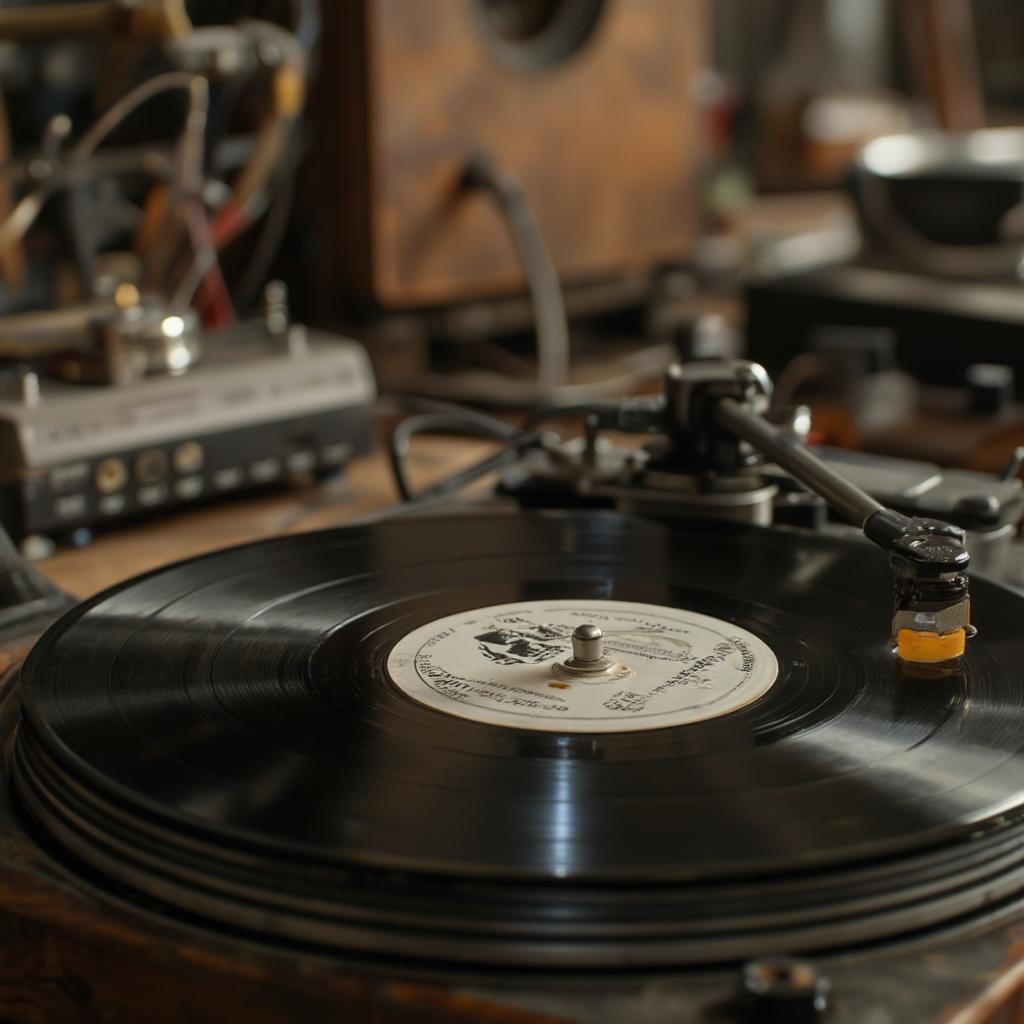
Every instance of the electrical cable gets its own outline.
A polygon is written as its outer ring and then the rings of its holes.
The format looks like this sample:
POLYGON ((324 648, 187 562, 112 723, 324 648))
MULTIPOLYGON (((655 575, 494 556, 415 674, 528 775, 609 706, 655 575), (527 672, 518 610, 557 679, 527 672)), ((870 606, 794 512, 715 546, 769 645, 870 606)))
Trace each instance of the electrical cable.
POLYGON ((481 413, 441 403, 435 403, 435 410, 411 416, 397 423, 389 440, 389 456, 396 487, 403 501, 412 502, 437 498, 461 489, 478 479, 518 460, 527 449, 545 444, 547 435, 539 429, 544 422, 571 417, 597 416, 601 426, 606 428, 651 429, 660 422, 661 398, 657 397, 609 402, 585 402, 552 407, 533 413, 520 428, 481 413), (444 433, 485 438, 501 442, 506 448, 488 456, 418 492, 412 492, 405 469, 411 438, 428 433, 444 433))
POLYGON ((222 326, 235 320, 235 312, 220 267, 218 253, 213 241, 211 229, 200 201, 186 196, 183 208, 183 213, 195 256, 185 276, 179 284, 170 301, 171 309, 188 305, 201 288, 210 307, 209 323, 213 326, 222 326))
POLYGON ((518 253, 526 279, 533 308, 536 331, 537 359, 537 386, 542 396, 549 395, 566 382, 569 374, 570 356, 568 321, 558 273, 525 189, 520 182, 499 170, 488 156, 480 153, 467 164, 464 179, 466 188, 484 190, 492 197, 504 219, 518 253))
POLYGON ((522 451, 537 442, 537 437, 508 424, 477 413, 462 411, 423 413, 406 418, 396 425, 389 440, 389 457, 397 489, 403 501, 418 501, 454 492, 482 476, 520 457, 522 451), (505 450, 482 460, 445 478, 420 492, 412 492, 405 469, 405 462, 413 436, 426 433, 444 433, 484 438, 501 442, 507 446, 505 450))
POLYGON ((294 0, 293 7, 296 13, 295 22, 292 33, 308 53, 312 53, 318 45, 322 29, 322 21, 320 9, 320 0, 294 0))
MULTIPOLYGON (((105 111, 70 150, 68 165, 85 161, 122 122, 149 99, 167 91, 183 89, 189 93, 189 106, 171 182, 168 212, 180 206, 194 253, 193 262, 174 291, 173 303, 188 303, 202 288, 215 318, 221 322, 233 319, 233 311, 216 256, 217 250, 252 224, 269 204, 266 187, 287 148, 286 141, 302 109, 307 69, 305 50, 291 35, 275 26, 257 25, 257 31, 292 40, 287 57, 275 71, 272 82, 273 110, 261 129, 250 159, 240 174, 236 196, 220 210, 211 225, 198 198, 202 191, 206 124, 209 102, 209 85, 203 77, 184 71, 169 72, 142 82, 105 111)), ((0 226, 0 254, 20 242, 60 184, 55 176, 23 197, 0 226)), ((316 29, 307 7, 299 13, 307 36, 316 29)))
POLYGON ((145 102, 165 92, 180 90, 189 92, 193 103, 198 96, 201 102, 205 102, 207 83, 201 76, 182 71, 172 71, 147 79, 135 87, 109 107, 71 147, 71 156, 76 159, 84 159, 91 155, 100 144, 145 102))
POLYGON ((273 23, 254 20, 246 23, 244 27, 254 46, 277 49, 282 56, 274 68, 270 80, 270 111, 258 130, 252 154, 239 174, 234 186, 234 202, 241 211, 247 212, 250 203, 259 201, 267 183, 279 166, 291 137, 292 126, 298 121, 304 108, 307 90, 309 66, 306 51, 289 31, 273 23))
MULTIPOLYGON (((519 408, 536 404, 538 398, 536 386, 531 382, 514 379, 490 371, 464 371, 457 374, 421 374, 416 381, 417 393, 454 402, 476 402, 502 408, 519 408)), ((620 365, 631 367, 608 377, 590 382, 563 386, 547 397, 561 403, 579 402, 605 395, 618 395, 648 381, 660 379, 675 356, 675 348, 666 344, 656 344, 620 361, 620 365)))
POLYGON ((486 155, 481 154, 468 161, 462 181, 467 190, 484 190, 492 197, 507 226, 522 263, 534 319, 537 351, 537 375, 534 381, 523 380, 486 370, 470 370, 454 374, 425 374, 418 377, 416 387, 421 393, 463 402, 478 402, 503 407, 584 401, 600 394, 617 395, 647 380, 660 377, 676 355, 672 345, 652 345, 623 361, 623 371, 612 377, 583 384, 568 384, 570 353, 568 320, 558 274, 540 227, 523 186, 513 178, 500 172, 486 155))
POLYGON ((236 292, 238 307, 243 310, 252 305, 256 298, 260 286, 266 279, 286 233, 294 200, 295 176, 298 161, 294 161, 289 169, 285 171, 282 182, 276 187, 268 210, 263 218, 263 225, 251 255, 238 281, 236 292))
MULTIPOLYGON (((304 106, 309 66, 305 50, 290 32, 270 22, 252 21, 245 26, 253 38, 277 47, 286 55, 274 70, 271 82, 271 109, 258 131, 252 153, 236 179, 231 197, 218 210, 210 223, 210 237, 215 250, 220 251, 256 223, 272 204, 274 178, 280 179, 280 172, 293 147, 288 144, 295 139, 304 106)), ((212 265, 207 257, 197 254, 193 265, 186 271, 183 279, 195 291, 212 265)), ((215 282, 211 282, 215 292, 220 290, 215 282)))
MULTIPOLYGON (((666 407, 664 395, 635 396, 613 401, 587 401, 551 406, 533 413, 518 427, 481 413, 445 403, 429 403, 430 411, 409 417, 396 425, 390 437, 389 455, 396 486, 404 502, 416 502, 453 493, 479 478, 516 461, 530 448, 547 445, 552 435, 539 429, 544 423, 557 419, 595 417, 597 429, 623 430, 633 433, 664 431, 666 407), (419 492, 412 493, 404 467, 412 436, 427 433, 449 433, 493 439, 507 446, 503 451, 490 455, 419 492)), ((425 403, 420 399, 415 399, 420 408, 425 403)))
POLYGON ((255 302, 259 289, 269 274, 272 263, 279 250, 289 225, 290 214, 293 207, 298 170, 307 149, 304 139, 303 123, 301 117, 294 126, 295 142, 287 147, 288 156, 277 171, 276 180, 269 185, 267 190, 271 196, 258 239, 240 276, 235 291, 237 308, 245 310, 255 302))
MULTIPOLYGON (((164 92, 181 90, 188 91, 193 102, 200 93, 194 86, 197 81, 202 83, 202 90, 206 90, 206 81, 200 77, 187 72, 175 71, 156 76, 141 83, 107 109, 69 150, 68 165, 87 160, 101 143, 136 110, 147 101, 164 92)), ((0 226, 0 253, 18 243, 36 220, 46 203, 59 186, 59 181, 51 180, 39 185, 20 200, 6 220, 0 226)))

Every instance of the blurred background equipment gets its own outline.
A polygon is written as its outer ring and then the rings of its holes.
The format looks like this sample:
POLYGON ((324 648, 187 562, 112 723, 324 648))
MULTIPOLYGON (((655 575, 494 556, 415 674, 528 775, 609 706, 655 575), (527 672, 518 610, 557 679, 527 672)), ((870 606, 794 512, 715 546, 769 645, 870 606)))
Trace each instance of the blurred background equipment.
POLYGON ((9 398, 0 402, 0 520, 16 539, 39 534, 83 542, 90 529, 147 513, 295 479, 323 477, 340 469, 353 454, 367 450, 371 442, 373 383, 365 352, 353 343, 298 325, 250 322, 203 340, 193 316, 175 315, 162 308, 132 307, 104 324, 97 352, 60 353, 60 379, 20 369, 8 373, 9 398), (96 374, 90 383, 81 383, 86 374, 96 374))
POLYGON ((122 0, 0 6, 0 344, 6 399, 0 411, 12 456, 3 476, 7 523, 14 534, 51 533, 81 537, 97 524, 214 495, 226 488, 167 477, 159 488, 129 475, 122 492, 55 490, 51 480, 92 479, 108 458, 132 467, 140 451, 197 442, 209 453, 208 471, 242 469, 242 489, 287 478, 292 449, 333 454, 310 469, 321 475, 370 443, 374 380, 404 408, 439 415, 437 401, 467 403, 512 415, 657 389, 674 360, 755 358, 777 379, 776 413, 796 403, 811 407, 813 440, 924 463, 1004 474, 1024 440, 1021 273, 1024 243, 1024 75, 1009 26, 1024 26, 1016 4, 962 0, 763 0, 681 0, 358 0, 340 5, 307 0, 122 0), (230 377, 255 381, 218 430, 237 431, 238 460, 215 466, 212 422, 185 436, 172 416, 159 419, 166 438, 139 437, 120 410, 159 385, 178 395, 200 387, 219 409, 230 377), (44 428, 87 400, 109 429, 110 446, 83 444, 89 464, 68 474, 44 428), (288 413, 255 380, 299 388, 288 413), (335 357, 355 376, 331 393, 335 357), (304 402, 316 410, 316 429, 294 419, 304 402))
MULTIPOLYGON (((821 236, 766 244, 749 264, 744 279, 747 353, 774 372, 787 399, 811 404, 819 437, 864 450, 993 472, 1018 471, 1014 453, 1024 439, 1024 424, 1017 406, 1024 369, 1021 330, 1024 325, 1024 133, 1022 129, 1021 53, 1005 36, 1011 25, 1020 25, 1020 12, 1013 5, 972 3, 962 0, 916 0, 912 3, 870 5, 876 16, 872 33, 884 59, 876 63, 875 81, 891 88, 902 104, 903 115, 856 139, 832 176, 855 220, 858 244, 845 250, 821 236)), ((836 4, 805 4, 802 20, 835 29, 836 4)), ((810 94, 822 79, 810 76, 810 94)), ((792 172, 801 161, 782 161, 792 172)), ((809 47, 796 47, 809 60, 809 47)))
POLYGON ((1020 331, 1024 321, 1020 274, 1024 257, 1024 130, 1006 127, 948 135, 934 129, 881 137, 867 144, 852 163, 850 182, 865 241, 854 258, 756 275, 748 285, 749 351, 777 368, 807 347, 812 335, 824 326, 882 327, 893 333, 896 359, 922 382, 950 385, 960 384, 970 363, 981 361, 1021 365, 1020 331))
POLYGON ((7 161, 0 166, 0 378, 6 397, 0 403, 0 519, 15 538, 41 535, 83 542, 94 527, 246 489, 332 473, 370 443, 374 386, 368 361, 357 343, 291 322, 286 285, 267 281, 279 243, 281 198, 291 191, 303 137, 303 113, 319 23, 317 3, 271 4, 265 11, 213 10, 214 4, 186 6, 181 0, 38 3, 0 8, 0 70, 4 84, 0 144, 7 161))
POLYGON ((655 0, 445 0, 359 0, 353 3, 325 5, 319 116, 330 125, 318 137, 317 169, 332 186, 318 192, 318 226, 326 259, 319 269, 324 302, 332 302, 342 289, 359 301, 391 309, 429 306, 523 290, 524 272, 500 208, 466 183, 467 168, 482 155, 527 196, 564 284, 648 273, 660 263, 685 256, 697 233, 698 116, 691 94, 704 57, 704 12, 699 0, 668 4, 655 0))
POLYGON ((706 59, 706 5, 700 0, 440 0, 360 0, 324 6, 323 61, 313 112, 320 126, 310 172, 319 258, 315 270, 318 315, 329 322, 354 319, 373 332, 375 350, 405 357, 386 367, 387 381, 445 397, 472 398, 492 404, 533 404, 569 382, 569 364, 598 363, 597 377, 635 369, 585 344, 590 322, 628 309, 640 322, 617 334, 632 334, 634 348, 644 341, 643 316, 657 289, 659 269, 687 259, 698 231, 702 128, 695 95, 706 59))

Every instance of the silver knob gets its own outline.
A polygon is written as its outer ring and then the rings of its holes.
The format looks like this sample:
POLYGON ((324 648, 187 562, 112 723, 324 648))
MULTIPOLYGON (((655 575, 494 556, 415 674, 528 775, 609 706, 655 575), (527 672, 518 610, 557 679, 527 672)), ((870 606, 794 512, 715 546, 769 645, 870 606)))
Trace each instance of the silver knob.
POLYGON ((33 371, 29 370, 22 373, 19 380, 19 396, 22 403, 26 406, 33 407, 39 404, 40 398, 40 380, 38 375, 33 371))
POLYGON ((603 645, 604 635, 600 628, 592 624, 581 624, 575 628, 571 635, 572 655, 564 661, 555 664, 552 669, 556 675, 581 681, 598 681, 602 678, 613 678, 617 671, 620 675, 624 667, 616 665, 604 655, 603 645))
POLYGON ((582 624, 575 629, 572 635, 573 660, 580 663, 600 662, 603 657, 603 631, 594 624, 582 624))
POLYGON ((281 280, 271 280, 265 284, 263 294, 263 309, 264 325, 267 333, 273 337, 287 337, 290 320, 289 301, 287 286, 281 280))

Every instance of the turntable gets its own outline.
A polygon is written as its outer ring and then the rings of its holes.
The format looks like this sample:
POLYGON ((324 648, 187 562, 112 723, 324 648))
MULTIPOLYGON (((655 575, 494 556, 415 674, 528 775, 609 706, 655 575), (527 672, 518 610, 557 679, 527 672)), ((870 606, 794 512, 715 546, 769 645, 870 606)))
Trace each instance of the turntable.
MULTIPOLYGON (((7 796, 2 810, 0 920, 14 966, 3 970, 2 1017, 13 1020, 184 1020, 795 1021, 999 1021, 1021 980, 1018 927, 1024 913, 1023 596, 982 578, 967 579, 963 530, 881 508, 795 447, 770 454, 846 512, 889 557, 860 540, 792 528, 690 518, 642 519, 599 510, 427 515, 277 539, 183 562, 113 588, 64 615, 36 644, 6 702, 7 796)), ((686 414, 748 461, 779 438, 755 413, 759 374, 742 368, 732 379, 690 373, 686 414)))

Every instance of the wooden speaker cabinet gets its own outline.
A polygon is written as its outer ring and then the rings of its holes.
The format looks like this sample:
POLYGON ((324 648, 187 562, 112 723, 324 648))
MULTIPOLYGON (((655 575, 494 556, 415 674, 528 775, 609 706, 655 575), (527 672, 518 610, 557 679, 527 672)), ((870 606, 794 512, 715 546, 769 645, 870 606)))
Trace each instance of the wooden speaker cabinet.
POLYGON ((693 86, 704 60, 706 19, 703 0, 349 0, 325 4, 321 76, 313 105, 317 136, 311 167, 319 294, 389 309, 414 308, 510 292, 524 285, 516 253, 498 210, 488 196, 463 188, 466 160, 481 152, 524 186, 562 278, 567 284, 646 272, 660 263, 685 257, 695 235, 699 121, 693 86))

